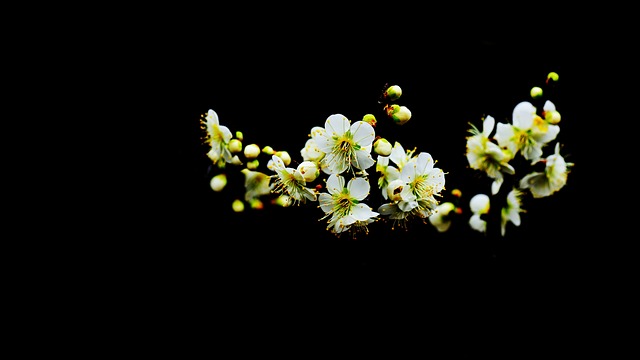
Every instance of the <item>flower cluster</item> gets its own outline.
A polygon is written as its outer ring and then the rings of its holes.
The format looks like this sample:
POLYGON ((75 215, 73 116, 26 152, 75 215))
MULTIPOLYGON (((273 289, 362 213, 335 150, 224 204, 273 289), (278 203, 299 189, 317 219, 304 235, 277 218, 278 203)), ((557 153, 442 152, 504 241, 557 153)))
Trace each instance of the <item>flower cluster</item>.
MULTIPOLYGON (((205 133, 204 142, 210 148, 207 155, 219 172, 211 178, 211 189, 222 192, 227 183, 226 171, 232 166, 244 174, 244 197, 232 203, 234 211, 243 211, 247 203, 253 209, 263 209, 267 198, 270 205, 289 207, 315 203, 319 210, 318 219, 326 222, 326 229, 334 235, 368 233, 370 224, 382 220, 406 230, 410 221, 429 223, 440 232, 448 231, 454 217, 464 213, 458 202, 442 201, 445 184, 445 171, 439 168, 429 152, 405 149, 399 141, 390 141, 376 133, 377 118, 369 112, 355 122, 340 114, 331 114, 320 124, 311 128, 296 160, 292 159, 288 151, 255 144, 243 144, 244 135, 240 132, 232 133, 229 128, 220 124, 217 112, 210 110, 200 119, 205 133), (372 208, 374 199, 382 203, 372 208)), ((497 123, 492 116, 484 116, 481 128, 470 123, 465 155, 471 170, 484 173, 491 181, 489 192, 473 195, 468 204, 471 215, 467 223, 474 231, 487 232, 486 216, 491 210, 492 197, 502 193, 506 179, 512 179, 521 173, 521 166, 514 163, 519 158, 530 170, 523 171, 525 175, 509 183, 500 212, 500 227, 503 237, 509 222, 519 227, 523 196, 528 192, 535 198, 550 196, 566 185, 568 173, 573 164, 566 162, 560 152, 560 144, 556 143, 552 154, 544 156, 544 151, 556 138, 559 132, 560 114, 551 101, 546 101, 540 112, 530 101, 522 101, 513 108, 512 123, 497 123)), ((412 114, 407 107, 396 103, 403 93, 399 85, 387 86, 381 94, 382 113, 395 124, 400 126, 411 120, 412 114)), ((531 97, 541 97, 541 88, 532 88, 531 97)), ((450 193, 460 200, 463 193, 457 188, 450 193)), ((551 72, 546 81, 558 81, 558 75, 551 72)))

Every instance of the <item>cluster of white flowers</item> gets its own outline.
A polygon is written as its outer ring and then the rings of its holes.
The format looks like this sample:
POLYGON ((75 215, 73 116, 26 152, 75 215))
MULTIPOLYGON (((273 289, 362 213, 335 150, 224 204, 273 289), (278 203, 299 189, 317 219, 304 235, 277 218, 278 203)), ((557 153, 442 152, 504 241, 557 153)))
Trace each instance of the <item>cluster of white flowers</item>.
MULTIPOLYGON (((330 114, 322 126, 311 127, 300 153, 301 160, 293 161, 288 151, 277 151, 269 146, 258 147, 255 143, 243 146, 244 135, 240 132, 232 133, 227 127, 220 124, 217 113, 211 109, 201 120, 205 132, 204 141, 210 148, 207 155, 221 172, 211 178, 211 189, 219 192, 226 187, 228 163, 234 166, 244 174, 244 198, 235 200, 232 205, 233 211, 243 211, 247 203, 253 209, 264 209, 264 198, 271 198, 269 204, 287 207, 315 203, 321 211, 318 218, 326 221, 328 231, 339 236, 344 233, 369 233, 368 225, 379 220, 387 221, 404 229, 414 219, 431 224, 441 233, 450 228, 453 217, 463 213, 462 208, 450 201, 442 202, 441 197, 445 187, 445 171, 435 166, 436 162, 428 152, 405 149, 399 141, 391 142, 376 133, 377 120, 373 114, 365 114, 361 120, 353 121, 341 114, 330 114), (372 185, 370 171, 378 176, 374 186, 383 203, 376 208, 370 206, 372 185), (266 170, 260 171, 260 156, 267 156, 266 170)), ((554 140, 559 132, 560 114, 551 101, 546 101, 540 114, 531 102, 523 101, 514 107, 512 124, 496 123, 492 115, 482 118, 482 131, 472 124, 465 152, 470 169, 484 172, 492 181, 490 188, 491 196, 498 194, 506 176, 515 176, 519 171, 510 163, 518 156, 523 157, 532 167, 540 163, 546 164, 543 170, 530 172, 521 178, 509 191, 501 211, 501 233, 504 237, 507 222, 520 226, 521 200, 527 190, 536 198, 552 195, 564 186, 572 163, 567 163, 560 154, 560 144, 556 143, 554 154, 543 158, 544 148, 554 140)), ((394 103, 403 95, 400 86, 394 85, 384 89, 381 99, 384 114, 396 124, 401 126, 411 119, 412 114, 407 107, 394 103)), ((483 216, 490 211, 491 197, 487 194, 476 194, 469 201, 471 214, 467 224, 478 232, 486 232, 487 224, 483 216)), ((533 88, 531 94, 532 98, 542 96, 539 88, 533 88)), ((551 72, 546 81, 557 81, 558 75, 551 72)), ((455 188, 450 194, 460 199, 462 192, 455 188)))

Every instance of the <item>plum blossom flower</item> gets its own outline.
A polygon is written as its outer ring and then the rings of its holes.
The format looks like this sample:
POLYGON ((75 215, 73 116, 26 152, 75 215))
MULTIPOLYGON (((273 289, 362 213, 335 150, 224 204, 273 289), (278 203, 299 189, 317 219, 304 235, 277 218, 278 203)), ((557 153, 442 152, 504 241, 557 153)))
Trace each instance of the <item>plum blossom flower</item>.
POLYGON ((494 180, 491 186, 491 190, 492 194, 496 194, 499 190, 504 180, 503 172, 511 175, 515 173, 515 169, 508 163, 513 157, 514 153, 503 149, 495 143, 491 141, 489 137, 494 129, 495 123, 495 119, 491 116, 486 116, 483 121, 483 128, 481 132, 471 123, 472 129, 470 130, 471 136, 467 137, 466 152, 467 159, 471 168, 485 172, 488 176, 494 180))
POLYGON ((566 183, 568 174, 574 163, 567 163, 564 158, 560 155, 560 143, 556 143, 555 148, 555 152, 544 160, 539 160, 545 162, 545 167, 544 172, 533 172, 524 176, 519 183, 520 188, 530 190, 534 198, 539 198, 548 196, 560 190, 566 183))
POLYGON ((506 201, 506 205, 501 209, 501 235, 505 237, 507 223, 510 221, 516 226, 520 226, 521 220, 520 213, 526 211, 521 208, 521 197, 523 194, 520 190, 513 188, 507 195, 506 201))
POLYGON ((328 117, 325 122, 325 133, 320 133, 313 137, 320 151, 326 154, 321 161, 321 170, 328 174, 340 174, 346 171, 356 172, 354 169, 365 170, 371 167, 375 162, 371 156, 372 146, 375 136, 375 130, 369 123, 362 121, 357 121, 351 124, 350 120, 340 114, 335 114, 328 117))
POLYGON ((374 221, 379 214, 362 201, 369 195, 370 187, 369 183, 365 178, 359 177, 351 178, 345 188, 345 178, 339 174, 331 174, 326 181, 326 186, 327 192, 320 193, 318 198, 319 202, 319 206, 325 213, 324 219, 329 218, 327 229, 335 234, 339 234, 349 230, 352 226, 356 227, 358 231, 366 231, 366 225, 374 221))
POLYGON ((270 185, 272 192, 283 195, 289 196, 290 201, 297 205, 301 203, 305 203, 308 200, 315 201, 318 199, 314 189, 306 187, 306 182, 303 175, 297 169, 286 167, 282 159, 274 154, 269 162, 268 161, 267 167, 277 173, 273 178, 275 179, 270 185))
MULTIPOLYGON (((556 138, 560 130, 558 125, 551 124, 541 117, 536 114, 536 109, 530 102, 524 101, 516 105, 513 111, 512 120, 512 124, 497 123, 495 138, 500 146, 509 150, 514 156, 520 151, 525 159, 534 161, 540 158, 542 154, 542 147, 556 138)), ((552 105, 545 105, 551 110, 552 105)), ((555 105, 552 109, 555 110, 555 105)))
POLYGON ((451 202, 445 202, 438 205, 435 211, 429 218, 429 222, 440 232, 446 232, 450 228, 452 221, 450 215, 451 212, 455 210, 455 205, 451 202))
POLYGON ((229 143, 233 136, 233 135, 227 126, 220 125, 217 113, 213 110, 209 109, 204 121, 203 121, 206 132, 204 142, 212 148, 208 151, 207 155, 213 162, 221 168, 225 167, 225 163, 231 163, 234 157, 229 149, 229 143))

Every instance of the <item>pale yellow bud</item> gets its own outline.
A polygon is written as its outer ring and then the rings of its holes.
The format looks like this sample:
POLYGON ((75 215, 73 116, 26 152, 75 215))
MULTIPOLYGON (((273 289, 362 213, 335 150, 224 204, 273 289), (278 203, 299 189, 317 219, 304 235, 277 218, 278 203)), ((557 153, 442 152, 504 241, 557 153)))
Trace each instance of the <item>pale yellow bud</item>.
POLYGON ((319 169, 315 162, 307 161, 303 161, 298 165, 297 169, 300 173, 306 182, 311 182, 315 180, 320 174, 319 169))
POLYGON ((366 122, 372 126, 375 127, 377 123, 377 121, 374 115, 372 114, 367 114, 363 117, 362 121, 366 122))
POLYGON ((291 158, 288 152, 286 151, 278 151, 274 154, 277 156, 281 158, 286 166, 288 166, 291 162, 291 158))
POLYGON ((259 160, 257 159, 255 159, 246 163, 248 164, 246 165, 248 169, 253 170, 257 169, 259 165, 259 160))
POLYGON ((257 144, 250 144, 245 147, 244 152, 245 157, 249 159, 253 159, 257 157, 260 153, 261 150, 257 144))
POLYGON ((218 174, 212 178, 210 182, 210 186, 214 191, 218 192, 222 190, 226 186, 227 182, 227 178, 225 174, 218 174))
POLYGON ((530 90, 530 94, 533 99, 537 99, 543 96, 543 92, 542 88, 538 87, 534 87, 530 90))
POLYGON ((558 124, 561 120, 561 115, 558 111, 554 110, 550 111, 546 111, 545 114, 545 120, 551 124, 558 124))
POLYGON ((389 156, 391 152, 393 147, 390 143, 389 141, 384 138, 378 138, 374 143, 374 151, 379 155, 385 156, 389 156))
POLYGON ((262 148, 262 152, 268 155, 272 155, 276 152, 275 151, 271 146, 266 146, 262 148))
POLYGON ((410 110, 406 106, 402 106, 395 104, 386 107, 386 111, 388 116, 398 125, 402 125, 409 121, 412 115, 410 110))
POLYGON ((240 140, 236 139, 231 139, 228 145, 229 149, 232 153, 237 153, 241 151, 242 151, 242 143, 240 140))
POLYGON ((243 212, 245 208, 245 207, 244 203, 241 200, 237 199, 232 202, 232 208, 234 212, 243 212))
POLYGON ((385 98, 386 98, 391 101, 394 101, 400 98, 402 94, 402 90, 400 86, 396 85, 393 85, 388 88, 385 92, 385 98))

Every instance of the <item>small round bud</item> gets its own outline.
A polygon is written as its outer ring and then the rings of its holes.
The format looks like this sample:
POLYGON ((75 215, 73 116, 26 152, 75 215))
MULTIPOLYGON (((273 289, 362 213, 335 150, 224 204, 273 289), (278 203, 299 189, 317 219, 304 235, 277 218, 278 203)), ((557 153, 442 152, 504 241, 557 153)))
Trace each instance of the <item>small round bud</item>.
POLYGON ((552 111, 545 111, 544 116, 545 114, 545 120, 551 124, 558 124, 561 120, 561 115, 558 111, 554 110, 550 110, 552 111))
POLYGON ((245 206, 243 202, 239 199, 237 199, 232 202, 232 208, 234 212, 243 212, 245 208, 245 206))
POLYGON ((366 122, 372 126, 375 127, 377 123, 377 121, 374 115, 372 114, 367 114, 363 116, 363 121, 366 122))
POLYGON ((260 199, 255 198, 251 198, 253 199, 250 199, 249 204, 252 209, 261 210, 264 208, 264 204, 263 203, 260 199))
POLYGON ((233 153, 237 153, 241 151, 242 151, 242 143, 239 139, 233 138, 235 139, 230 140, 229 145, 228 143, 229 150, 233 153))
POLYGON ((405 106, 400 106, 396 104, 391 105, 386 107, 386 111, 388 116, 398 125, 402 125, 409 121, 411 117, 411 111, 405 106))
POLYGON ((227 178, 225 174, 218 174, 212 178, 210 182, 210 186, 214 191, 218 192, 222 190, 226 186, 227 182, 227 178))
POLYGON ((248 163, 246 165, 248 169, 253 170, 257 169, 259 165, 259 161, 258 159, 254 159, 254 160, 247 162, 248 163))
POLYGON ((242 141, 243 139, 243 133, 240 131, 236 131, 235 136, 238 140, 242 141))
POLYGON ((310 161, 303 161, 298 165, 297 169, 298 171, 306 182, 311 182, 315 180, 320 174, 318 166, 314 162, 310 161))
POLYGON ((288 166, 291 162, 291 158, 288 152, 286 151, 279 151, 275 152, 275 155, 281 158, 286 166, 288 166))
POLYGON ((272 155, 276 152, 275 151, 271 146, 266 146, 262 148, 262 152, 268 155, 272 155))
POLYGON ((257 144, 250 144, 245 147, 244 152, 245 157, 249 159, 253 159, 257 157, 260 153, 261 150, 257 144))
POLYGON ((537 99, 543 96, 543 92, 542 88, 538 87, 534 87, 530 90, 530 94, 533 99, 537 99))
POLYGON ((557 82, 559 79, 559 75, 555 72, 550 72, 547 76, 546 83, 553 82, 557 82))
POLYGON ((455 197, 459 198, 463 195, 462 194, 461 190, 460 190, 456 188, 451 191, 451 194, 455 197))
POLYGON ((485 214, 489 212, 490 208, 490 197, 485 194, 476 194, 471 198, 470 203, 470 208, 473 213, 478 214, 485 214))
POLYGON ((402 94, 402 90, 400 86, 396 85, 392 85, 394 86, 391 86, 386 90, 384 94, 385 98, 386 98, 391 101, 394 101, 400 98, 402 94))
POLYGON ((391 143, 387 140, 384 138, 379 138, 373 143, 375 153, 379 155, 385 156, 389 156, 391 152, 393 147, 391 143))

